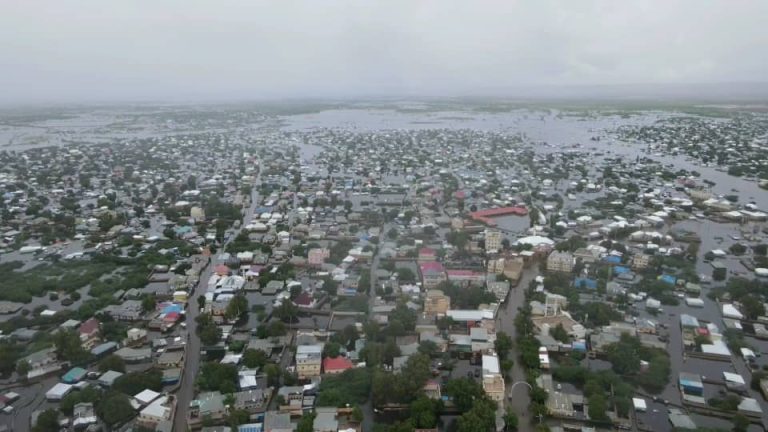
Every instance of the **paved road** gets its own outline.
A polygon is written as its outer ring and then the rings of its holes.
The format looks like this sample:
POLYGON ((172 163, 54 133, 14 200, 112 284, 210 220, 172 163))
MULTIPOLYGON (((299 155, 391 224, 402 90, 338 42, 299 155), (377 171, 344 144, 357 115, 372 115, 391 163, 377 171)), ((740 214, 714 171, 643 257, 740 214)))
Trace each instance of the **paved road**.
MULTIPOLYGON (((512 378, 507 386, 507 396, 506 407, 518 415, 519 421, 518 431, 525 432, 534 430, 530 424, 528 387, 524 384, 517 385, 513 390, 513 383, 526 380, 525 372, 520 363, 518 350, 515 342, 511 353, 514 363, 511 374, 512 378)), ((517 287, 512 288, 506 302, 500 310, 497 317, 497 329, 508 334, 516 341, 517 332, 514 323, 514 319, 517 315, 518 308, 525 303, 525 290, 538 273, 533 267, 525 271, 517 287)))
MULTIPOLYGON (((186 315, 188 334, 185 357, 185 361, 179 389, 176 394, 177 402, 173 431, 188 431, 187 418, 187 411, 190 403, 193 399, 195 391, 195 381, 199 370, 201 343, 196 331, 196 319, 200 313, 197 303, 197 296, 204 294, 207 283, 212 274, 214 266, 213 261, 207 266, 201 274, 198 284, 189 296, 190 301, 186 315)), ((256 207, 259 201, 258 188, 259 176, 254 183, 251 203, 244 215, 240 228, 234 230, 232 234, 219 250, 223 251, 226 245, 236 237, 253 216, 256 207)))

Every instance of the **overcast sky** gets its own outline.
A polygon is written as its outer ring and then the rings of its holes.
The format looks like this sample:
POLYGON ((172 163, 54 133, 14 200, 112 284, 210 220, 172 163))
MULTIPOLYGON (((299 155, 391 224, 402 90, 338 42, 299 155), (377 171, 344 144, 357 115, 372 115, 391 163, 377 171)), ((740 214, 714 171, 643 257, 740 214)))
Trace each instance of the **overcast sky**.
POLYGON ((374 95, 466 95, 510 92, 528 86, 543 86, 765 82, 768 76, 768 0, 593 1, 581 0, 480 1, 420 0, 347 1, 165 0, 3 0, 0 12, 0 100, 23 102, 60 101, 260 99, 286 97, 350 97, 374 95))

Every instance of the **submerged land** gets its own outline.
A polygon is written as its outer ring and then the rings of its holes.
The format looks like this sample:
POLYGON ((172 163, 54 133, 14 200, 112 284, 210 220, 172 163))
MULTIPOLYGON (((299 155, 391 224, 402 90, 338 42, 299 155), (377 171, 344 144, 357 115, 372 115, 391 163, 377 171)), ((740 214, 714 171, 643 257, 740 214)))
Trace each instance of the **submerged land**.
POLYGON ((768 318, 768 107, 721 103, 508 102, 494 99, 368 102, 289 102, 268 104, 91 106, 0 110, 0 430, 324 431, 653 430, 763 430, 768 424, 768 318))

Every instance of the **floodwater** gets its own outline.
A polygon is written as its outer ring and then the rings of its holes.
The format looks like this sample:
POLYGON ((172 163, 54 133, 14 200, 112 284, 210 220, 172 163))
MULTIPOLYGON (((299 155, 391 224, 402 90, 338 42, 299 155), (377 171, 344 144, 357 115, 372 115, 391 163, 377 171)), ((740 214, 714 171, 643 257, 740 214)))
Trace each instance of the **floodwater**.
POLYGON ((701 166, 681 156, 645 154, 646 145, 642 143, 629 143, 618 140, 614 132, 618 127, 628 125, 648 125, 660 120, 677 116, 673 113, 650 111, 642 114, 626 117, 618 115, 595 115, 588 117, 566 115, 556 110, 541 111, 517 110, 501 113, 479 113, 455 111, 443 112, 401 112, 393 110, 369 109, 335 109, 315 113, 282 117, 283 129, 290 131, 308 131, 318 129, 344 129, 363 132, 395 130, 454 129, 472 129, 520 134, 530 143, 536 143, 535 150, 540 153, 559 152, 575 148, 604 154, 595 159, 597 163, 607 157, 622 156, 631 160, 640 155, 664 164, 671 164, 677 169, 701 172, 701 178, 715 182, 713 193, 722 195, 736 193, 742 203, 753 201, 762 209, 768 209, 768 193, 758 187, 756 182, 731 176, 712 167, 701 166), (592 141, 592 137, 600 137, 601 141, 592 141))

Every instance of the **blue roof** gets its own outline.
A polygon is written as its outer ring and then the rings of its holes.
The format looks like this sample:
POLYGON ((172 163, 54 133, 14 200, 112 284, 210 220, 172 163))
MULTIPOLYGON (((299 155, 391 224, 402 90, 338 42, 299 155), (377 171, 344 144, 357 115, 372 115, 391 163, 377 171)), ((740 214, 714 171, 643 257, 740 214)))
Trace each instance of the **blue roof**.
POLYGON ((183 234, 188 233, 192 231, 192 227, 190 226, 184 225, 186 226, 179 226, 174 228, 175 233, 178 234, 183 234))
POLYGON ((176 304, 172 304, 167 306, 162 309, 162 313, 165 314, 175 312, 179 313, 183 312, 183 307, 182 309, 181 305, 176 304))
POLYGON ((677 280, 675 276, 669 275, 663 275, 659 277, 659 281, 660 280, 666 283, 673 285, 675 284, 677 280))
POLYGON ((575 351, 586 351, 586 343, 577 341, 572 343, 572 349, 575 351))
POLYGON ((603 261, 608 263, 617 264, 621 263, 621 258, 618 256, 612 255, 608 255, 604 257, 603 256, 603 261))
POLYGON ((631 270, 627 267, 621 266, 616 266, 612 269, 614 270, 614 274, 620 274, 629 273, 630 271, 631 270))
POLYGON ((71 369, 62 377, 62 381, 69 384, 74 383, 80 381, 86 374, 87 372, 84 368, 76 367, 71 369))
POLYGON ((575 278, 574 283, 574 287, 578 288, 582 288, 583 287, 587 289, 593 290, 597 289, 597 281, 593 279, 587 278, 575 278))
POLYGON ((117 343, 115 342, 106 342, 95 347, 91 350, 91 354, 97 356, 105 353, 115 349, 117 348, 117 343))

